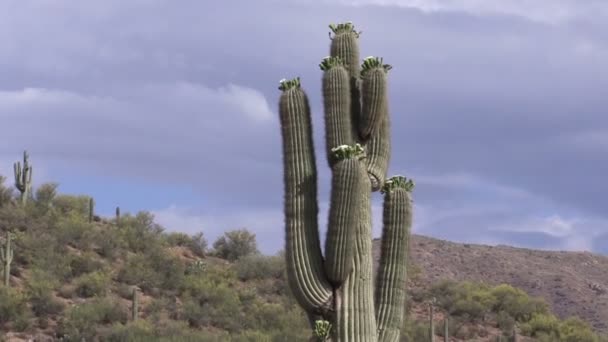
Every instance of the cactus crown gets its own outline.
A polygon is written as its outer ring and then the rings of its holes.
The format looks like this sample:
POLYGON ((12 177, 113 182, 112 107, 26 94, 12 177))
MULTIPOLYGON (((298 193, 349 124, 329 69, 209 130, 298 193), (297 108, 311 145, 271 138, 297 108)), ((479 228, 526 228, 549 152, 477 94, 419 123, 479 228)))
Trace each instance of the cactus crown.
POLYGON ((380 68, 387 72, 392 69, 392 66, 388 64, 383 64, 383 58, 381 57, 369 56, 364 59, 364 60, 361 66, 362 70, 361 71, 361 75, 363 76, 368 72, 376 68, 380 68))
POLYGON ((358 143, 352 146, 348 145, 341 145, 336 147, 331 150, 334 156, 337 160, 341 160, 355 158, 359 157, 359 158, 364 156, 364 148, 358 143))
POLYGON ((283 79, 279 81, 280 85, 279 85, 278 89, 282 91, 286 91, 292 89, 296 89, 300 88, 301 83, 299 77, 297 77, 289 80, 283 79))
POLYGON ((338 57, 326 56, 328 57, 323 58, 323 59, 319 65, 319 66, 322 71, 326 71, 329 70, 334 67, 339 66, 343 66, 342 58, 338 57))
POLYGON ((408 192, 412 191, 415 185, 414 181, 412 179, 408 179, 404 176, 397 175, 399 176, 394 176, 388 179, 385 183, 381 190, 382 195, 383 194, 391 192, 396 189, 400 188, 404 189, 408 192))
MULTIPOLYGON (((354 33, 357 38, 358 38, 361 32, 356 31, 354 26, 352 22, 348 21, 349 22, 334 24, 330 24, 329 27, 334 34, 336 35, 346 33, 354 33)), ((330 32, 330 36, 331 38, 331 34, 330 32)))

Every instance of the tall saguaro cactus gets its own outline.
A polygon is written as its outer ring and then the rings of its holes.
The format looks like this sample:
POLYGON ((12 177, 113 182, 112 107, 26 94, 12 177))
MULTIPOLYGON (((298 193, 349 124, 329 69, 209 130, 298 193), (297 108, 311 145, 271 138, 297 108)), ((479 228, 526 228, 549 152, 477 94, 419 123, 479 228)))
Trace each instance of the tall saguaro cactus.
POLYGON ((11 233, 8 231, 4 248, 0 246, 0 260, 3 264, 4 284, 5 288, 9 286, 10 274, 10 267, 13 260, 13 254, 14 252, 11 243, 11 233))
POLYGON ((321 63, 325 117, 327 159, 332 172, 329 216, 324 256, 321 252, 318 225, 317 174, 312 132, 310 104, 298 78, 281 81, 279 88, 282 92, 279 103, 283 145, 286 258, 289 284, 298 302, 307 312, 314 328, 321 322, 327 322, 332 342, 352 341, 371 342, 398 341, 404 316, 407 254, 412 216, 411 190, 415 184, 401 175, 386 179, 390 153, 390 139, 387 92, 387 73, 391 66, 382 63, 382 58, 368 57, 359 65, 358 33, 351 22, 329 26, 333 32, 329 57, 324 58, 321 63), (377 271, 375 285, 372 277, 372 246, 371 193, 379 190, 384 194, 381 260, 377 271))
POLYGON ((28 160, 29 158, 27 151, 24 151, 23 156, 23 168, 20 162, 14 163, 15 187, 20 191, 21 195, 21 201, 22 205, 25 205, 29 196, 31 192, 32 170, 32 166, 30 165, 28 160))

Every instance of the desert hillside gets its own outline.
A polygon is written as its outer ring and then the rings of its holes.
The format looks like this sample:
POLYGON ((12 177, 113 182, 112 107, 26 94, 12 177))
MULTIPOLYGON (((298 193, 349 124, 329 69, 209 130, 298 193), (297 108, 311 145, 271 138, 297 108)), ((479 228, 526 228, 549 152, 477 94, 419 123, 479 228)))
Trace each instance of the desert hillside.
MULTIPOLYGON (((605 333, 608 329, 608 296, 606 289, 608 282, 608 257, 587 252, 543 251, 505 246, 490 246, 456 243, 413 234, 410 244, 412 263, 420 271, 415 282, 410 282, 409 286, 410 290, 422 288, 444 279, 479 282, 494 285, 505 283, 521 289, 533 296, 539 296, 546 300, 555 314, 564 319, 571 316, 577 316, 588 322, 596 329, 605 333)), ((375 261, 379 256, 379 241, 374 242, 375 261)))

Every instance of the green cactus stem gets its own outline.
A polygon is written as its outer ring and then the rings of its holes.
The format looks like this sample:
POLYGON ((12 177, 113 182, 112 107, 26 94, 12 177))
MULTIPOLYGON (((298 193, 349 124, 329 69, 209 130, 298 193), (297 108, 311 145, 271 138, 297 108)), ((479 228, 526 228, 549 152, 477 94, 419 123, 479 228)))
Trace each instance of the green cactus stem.
POLYGON ((370 56, 365 59, 362 65, 361 77, 362 76, 361 90, 363 94, 362 99, 362 112, 359 128, 359 134, 362 141, 367 141, 372 134, 378 130, 386 112, 383 107, 386 103, 385 101, 387 89, 387 73, 392 67, 387 64, 382 64, 382 58, 370 56))
POLYGON ((116 224, 119 225, 120 223, 120 218, 121 214, 120 211, 120 207, 117 206, 115 210, 115 216, 116 224))
POLYGON ((11 264, 13 260, 13 255, 14 251, 11 244, 11 233, 7 231, 6 239, 4 247, 0 247, 0 260, 3 264, 4 284, 5 288, 10 286, 10 272, 11 264))
POLYGON ((433 298, 433 299, 429 304, 429 340, 430 342, 434 342, 435 335, 434 322, 434 312, 435 298, 433 298))
POLYGON ((449 321, 448 314, 446 311, 444 319, 444 342, 449 342, 449 321))
POLYGON ((131 306, 132 321, 136 321, 138 318, 139 306, 138 289, 135 287, 133 287, 132 292, 132 308, 131 306))
POLYGON ((400 328, 403 324, 407 273, 406 269, 412 218, 411 192, 415 184, 401 175, 385 181, 390 157, 390 129, 386 83, 386 72, 390 67, 382 63, 381 59, 366 60, 363 64, 364 76, 370 77, 369 91, 361 92, 358 34, 351 22, 329 26, 333 33, 330 48, 330 56, 323 59, 319 66, 323 73, 323 97, 326 140, 325 149, 332 174, 328 223, 323 256, 319 239, 317 188, 317 177, 309 100, 299 78, 280 81, 279 110, 283 147, 285 235, 285 252, 288 282, 298 303, 307 312, 313 335, 318 337, 319 322, 325 322, 327 338, 333 342, 357 341, 362 342, 397 342, 400 338, 400 328), (371 195, 382 188, 384 201, 381 260, 375 280, 372 275, 372 240, 371 195), (366 140, 361 139, 360 129, 362 122, 366 122, 366 140), (375 72, 382 72, 385 78, 373 79, 375 72), (380 92, 372 90, 383 82, 380 92), (363 113, 371 110, 378 113, 363 113))
POLYGON ((22 205, 25 205, 31 193, 32 179, 32 173, 33 169, 29 162, 29 156, 26 150, 23 154, 23 168, 20 162, 14 163, 15 187, 21 192, 21 197, 20 197, 22 205))
POLYGON ((330 169, 336 161, 332 149, 341 145, 349 146, 354 144, 354 140, 352 126, 350 79, 347 71, 339 57, 325 57, 319 66, 324 71, 323 80, 323 98, 325 114, 326 150, 327 157, 330 169))
POLYGON ((88 219, 89 223, 93 222, 94 216, 94 200, 91 196, 89 199, 89 206, 88 204, 89 210, 88 219))

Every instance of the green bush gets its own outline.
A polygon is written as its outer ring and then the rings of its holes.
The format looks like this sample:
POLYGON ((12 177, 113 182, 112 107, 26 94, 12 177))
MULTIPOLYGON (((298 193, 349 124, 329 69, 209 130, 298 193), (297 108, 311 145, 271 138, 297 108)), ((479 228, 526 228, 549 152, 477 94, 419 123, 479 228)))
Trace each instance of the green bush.
POLYGON ((219 257, 227 260, 234 261, 245 256, 259 253, 257 247, 256 236, 245 229, 226 232, 224 235, 214 242, 213 246, 215 254, 219 257))
POLYGON ((77 277, 84 274, 93 272, 103 267, 104 263, 100 260, 98 258, 95 253, 91 252, 86 252, 79 255, 75 255, 71 256, 70 266, 71 272, 71 277, 77 277))
POLYGON ((534 314, 543 314, 548 313, 548 306, 541 298, 531 298, 523 291, 506 284, 502 284, 493 288, 491 292, 496 299, 493 309, 495 312, 499 312, 503 311, 507 313, 516 320, 520 322, 525 322, 531 319, 534 314))
POLYGON ((576 317, 572 317, 565 320, 560 323, 559 329, 560 341, 563 342, 599 342, 598 336, 594 334, 589 324, 576 317))
POLYGON ((76 288, 76 294, 81 297, 87 298, 95 296, 105 296, 111 280, 110 276, 106 273, 102 271, 95 271, 97 272, 88 273, 81 276, 75 280, 76 288))
POLYGON ((54 209, 58 211, 62 216, 69 216, 73 215, 80 218, 84 219, 88 219, 89 209, 89 204, 90 196, 82 195, 73 195, 62 194, 54 196, 52 201, 52 205, 54 209))
POLYGON ((164 229, 159 225, 154 222, 154 217, 150 212, 142 211, 133 216, 127 214, 121 217, 120 224, 118 231, 129 250, 135 253, 144 253, 152 251, 152 250, 162 248, 163 242, 163 237, 162 233, 164 229))
POLYGON ((245 256, 237 260, 235 265, 238 278, 243 281, 246 281, 256 279, 266 279, 271 278, 278 279, 282 278, 285 271, 285 262, 280 256, 267 256, 256 254, 245 256))
POLYGON ((58 287, 59 283, 57 279, 52 275, 45 271, 37 269, 33 269, 26 283, 26 290, 33 313, 38 317, 44 317, 61 313, 64 308, 64 304, 53 297, 53 291, 58 287))
POLYGON ((239 297, 236 291, 230 288, 228 283, 221 281, 215 281, 207 277, 193 276, 187 276, 182 289, 182 293, 185 298, 190 298, 184 304, 184 317, 192 326, 197 327, 212 325, 230 331, 236 331, 240 326, 240 321, 234 317, 240 317, 240 311, 241 305, 239 297))
POLYGON ((83 304, 76 305, 69 310, 63 320, 59 322, 57 330, 57 337, 63 338, 63 341, 70 341, 79 342, 82 340, 91 340, 98 335, 97 331, 100 325, 106 325, 116 323, 126 323, 128 316, 127 312, 120 307, 119 303, 113 301, 106 298, 98 298, 83 304))
POLYGON ((6 177, 0 175, 0 207, 1 207, 10 203, 11 203, 13 196, 13 189, 14 188, 5 186, 4 183, 6 181, 6 177))
POLYGON ((57 242, 60 246, 68 246, 68 245, 81 250, 89 250, 92 245, 94 233, 92 224, 88 222, 86 218, 69 213, 66 216, 62 216, 57 223, 56 231, 54 232, 57 242))
POLYGON ((27 307, 27 298, 25 294, 15 289, 2 286, 0 286, 0 324, 4 324, 21 320, 23 320, 28 317, 30 313, 27 307))
POLYGON ((138 254, 130 257, 118 273, 118 280, 126 283, 130 285, 136 285, 145 291, 149 291, 154 288, 173 289, 179 288, 183 280, 185 273, 185 265, 177 258, 170 255, 162 249, 152 250, 145 254, 138 254))

